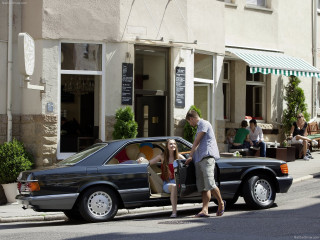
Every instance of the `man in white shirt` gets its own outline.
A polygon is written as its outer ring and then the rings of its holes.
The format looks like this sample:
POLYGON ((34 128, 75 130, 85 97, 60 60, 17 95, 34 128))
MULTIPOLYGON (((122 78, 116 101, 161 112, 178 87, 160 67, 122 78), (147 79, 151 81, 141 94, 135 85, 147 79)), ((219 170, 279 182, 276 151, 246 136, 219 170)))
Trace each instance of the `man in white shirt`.
POLYGON ((262 157, 266 157, 266 145, 264 141, 262 129, 258 126, 257 127, 257 123, 255 119, 251 119, 249 123, 250 123, 249 127, 246 129, 248 129, 250 133, 249 132, 250 145, 254 148, 260 148, 260 156, 262 157))

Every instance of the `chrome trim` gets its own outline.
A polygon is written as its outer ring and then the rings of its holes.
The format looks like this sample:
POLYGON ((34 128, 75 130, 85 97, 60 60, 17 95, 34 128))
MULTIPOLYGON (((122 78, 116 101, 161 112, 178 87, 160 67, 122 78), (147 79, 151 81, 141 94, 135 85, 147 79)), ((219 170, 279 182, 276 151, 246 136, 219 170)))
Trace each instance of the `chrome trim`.
POLYGON ((230 185, 241 184, 241 180, 237 181, 232 181, 220 182, 220 185, 230 185))
POLYGON ((145 192, 145 191, 149 192, 149 188, 139 188, 137 189, 131 189, 119 190, 119 193, 122 194, 136 193, 141 192, 145 192))
POLYGON ((37 196, 33 196, 25 197, 24 200, 57 200, 67 198, 77 198, 79 195, 79 193, 74 193, 70 194, 65 194, 51 195, 37 196))

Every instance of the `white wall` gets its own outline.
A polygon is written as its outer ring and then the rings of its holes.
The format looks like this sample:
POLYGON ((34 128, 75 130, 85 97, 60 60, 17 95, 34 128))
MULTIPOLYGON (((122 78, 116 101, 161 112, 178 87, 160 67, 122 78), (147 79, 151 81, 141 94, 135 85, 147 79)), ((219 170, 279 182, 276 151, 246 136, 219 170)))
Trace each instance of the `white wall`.
POLYGON ((122 73, 122 63, 126 62, 129 63, 134 63, 134 45, 127 43, 106 43, 106 72, 105 70, 106 77, 106 87, 105 91, 106 95, 106 101, 105 110, 107 116, 114 116, 116 110, 123 106, 121 105, 122 73), (126 52, 130 53, 131 57, 130 59, 126 58, 126 52))

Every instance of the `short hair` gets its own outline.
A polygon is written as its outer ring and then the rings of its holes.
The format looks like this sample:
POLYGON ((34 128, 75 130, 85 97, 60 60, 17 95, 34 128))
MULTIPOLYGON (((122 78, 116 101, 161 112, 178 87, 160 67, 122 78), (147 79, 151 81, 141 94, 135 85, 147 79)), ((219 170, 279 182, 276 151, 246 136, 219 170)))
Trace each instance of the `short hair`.
POLYGON ((186 115, 186 119, 188 120, 192 117, 193 118, 199 118, 199 114, 194 110, 189 110, 186 115))
POLYGON ((241 127, 247 127, 248 125, 247 121, 245 120, 244 119, 241 123, 241 127))
POLYGON ((252 119, 248 122, 250 123, 254 123, 254 125, 257 125, 257 121, 254 119, 252 119))

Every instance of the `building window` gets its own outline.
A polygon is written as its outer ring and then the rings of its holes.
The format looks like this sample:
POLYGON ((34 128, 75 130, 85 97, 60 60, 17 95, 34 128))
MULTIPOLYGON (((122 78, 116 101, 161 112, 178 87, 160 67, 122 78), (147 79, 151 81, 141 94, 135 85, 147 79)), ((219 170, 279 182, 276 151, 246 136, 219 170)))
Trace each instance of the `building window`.
POLYGON ((102 71, 102 44, 75 43, 61 43, 61 70, 85 70, 98 71, 102 71))
POLYGON ((212 55, 200 53, 195 53, 194 56, 194 105, 201 110, 202 118, 212 122, 212 117, 213 111, 212 113, 213 89, 213 76, 214 56, 212 55))
POLYGON ((199 53, 195 53, 194 56, 194 77, 197 78, 204 79, 208 79, 213 80, 213 56, 211 55, 203 54, 199 53))
POLYGON ((262 7, 266 7, 266 0, 246 0, 246 3, 249 5, 253 5, 262 7))
POLYGON ((59 125, 60 127, 58 132, 60 135, 58 150, 58 158, 63 159, 93 144, 96 139, 105 140, 105 134, 104 103, 104 91, 102 57, 103 45, 92 43, 79 43, 61 42, 60 77, 59 81, 60 87, 60 102, 59 106, 61 112, 59 125))
POLYGON ((264 120, 265 118, 265 95, 266 75, 261 74, 261 73, 252 74, 251 75, 249 66, 247 66, 246 73, 246 116, 251 117, 254 119, 259 120, 264 120))
POLYGON ((230 120, 230 73, 229 62, 224 62, 223 65, 223 86, 224 104, 224 119, 226 120, 230 120))

